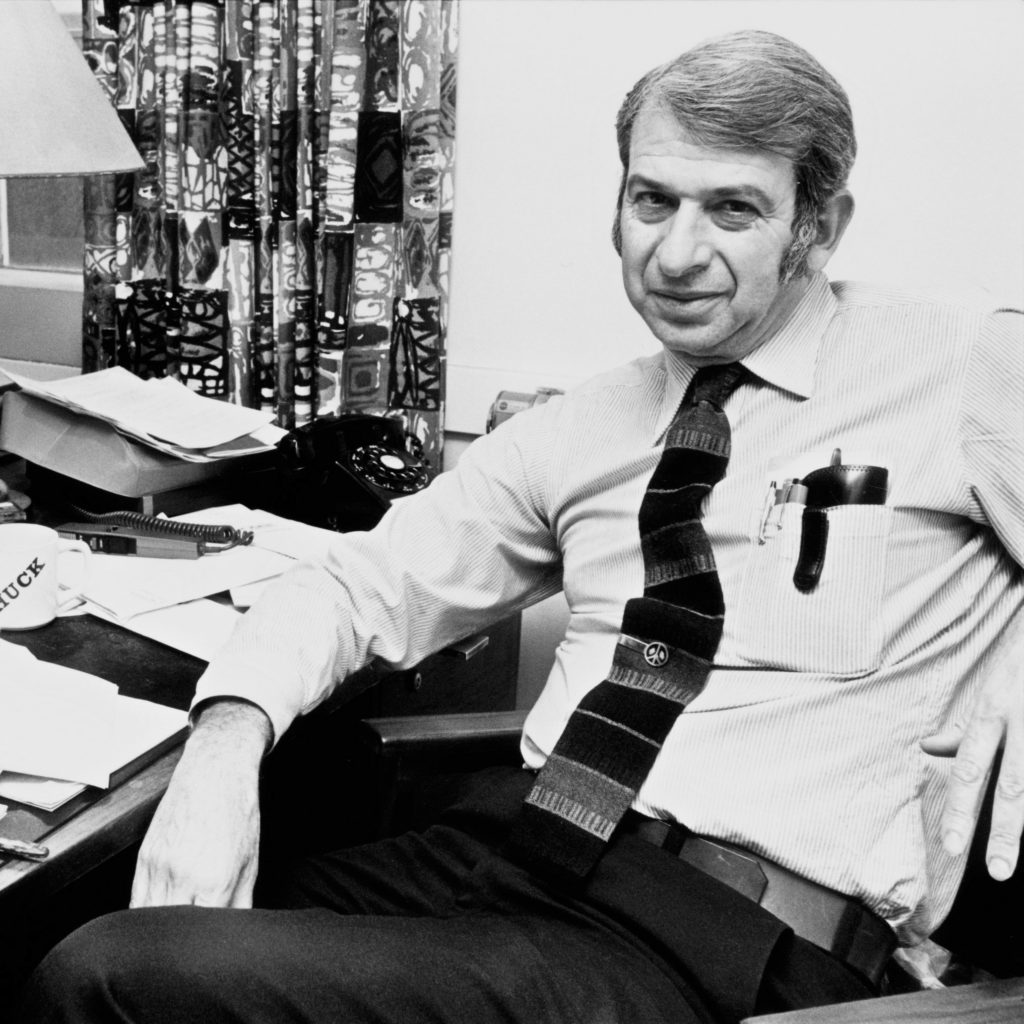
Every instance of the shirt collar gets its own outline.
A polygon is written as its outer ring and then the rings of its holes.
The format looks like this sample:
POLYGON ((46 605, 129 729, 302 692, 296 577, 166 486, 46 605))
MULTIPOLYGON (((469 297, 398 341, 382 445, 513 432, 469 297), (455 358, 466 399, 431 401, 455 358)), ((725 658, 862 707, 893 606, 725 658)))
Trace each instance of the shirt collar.
MULTIPOLYGON (((814 373, 821 340, 838 306, 825 274, 819 273, 814 275, 808 287, 790 316, 771 337, 741 361, 744 366, 761 379, 774 386, 803 398, 809 397, 813 392, 814 373)), ((663 359, 667 374, 663 400, 658 422, 658 436, 667 429, 697 368, 677 359, 669 358, 663 349, 663 359)))

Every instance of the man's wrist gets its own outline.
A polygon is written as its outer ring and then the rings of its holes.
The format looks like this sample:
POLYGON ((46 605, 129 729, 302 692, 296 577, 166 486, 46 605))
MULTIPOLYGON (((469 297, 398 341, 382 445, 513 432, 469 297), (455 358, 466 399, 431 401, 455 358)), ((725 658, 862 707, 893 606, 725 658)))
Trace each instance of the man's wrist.
POLYGON ((233 697, 209 698, 192 709, 191 717, 191 730, 190 741, 193 746, 203 745, 207 742, 220 743, 226 740, 238 751, 247 751, 259 762, 273 744, 273 728, 269 716, 257 705, 244 699, 233 697))

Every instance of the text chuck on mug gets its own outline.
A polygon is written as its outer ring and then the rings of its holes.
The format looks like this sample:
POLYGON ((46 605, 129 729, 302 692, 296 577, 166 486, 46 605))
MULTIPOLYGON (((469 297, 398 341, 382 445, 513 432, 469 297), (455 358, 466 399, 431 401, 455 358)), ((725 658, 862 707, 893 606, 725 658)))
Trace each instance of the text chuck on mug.
POLYGON ((16 523, 0 525, 0 631, 33 629, 48 624, 68 605, 80 597, 85 588, 91 553, 87 545, 81 541, 60 538, 55 530, 40 525, 16 523), (59 578, 63 573, 68 554, 81 555, 73 586, 59 587, 59 578))

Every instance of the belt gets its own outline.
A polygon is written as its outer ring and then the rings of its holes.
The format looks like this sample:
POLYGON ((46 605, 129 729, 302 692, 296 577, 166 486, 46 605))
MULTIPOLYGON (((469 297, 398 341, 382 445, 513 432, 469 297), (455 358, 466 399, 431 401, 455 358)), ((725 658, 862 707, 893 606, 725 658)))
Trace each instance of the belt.
POLYGON ((791 928, 795 934, 838 957, 877 986, 897 942, 893 929, 881 918, 852 898, 804 878, 761 856, 719 840, 711 840, 692 833, 685 827, 628 811, 619 830, 637 837, 669 852, 756 902, 791 928))

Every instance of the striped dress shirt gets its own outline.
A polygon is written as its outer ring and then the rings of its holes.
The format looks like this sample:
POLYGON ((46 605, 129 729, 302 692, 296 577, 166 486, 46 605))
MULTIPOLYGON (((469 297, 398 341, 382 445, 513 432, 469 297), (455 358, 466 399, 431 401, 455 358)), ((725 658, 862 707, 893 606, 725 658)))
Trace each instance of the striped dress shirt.
MULTIPOLYGON (((813 880, 857 897, 888 919, 908 944, 928 933, 948 911, 964 866, 940 848, 939 821, 950 761, 923 754, 919 740, 965 715, 1003 633, 1024 628, 1024 319, 1016 312, 829 281, 818 274, 789 320, 743 362, 756 377, 726 401, 734 448, 727 474, 706 503, 704 521, 715 554, 725 600, 725 630, 707 687, 678 719, 633 807, 762 853, 813 880), (802 525, 799 504, 769 505, 772 485, 827 465, 837 447, 845 463, 886 466, 890 486, 886 503, 831 508, 825 565, 817 588, 804 594, 792 584, 802 525)), ((201 679, 196 699, 238 695, 265 708, 278 735, 355 669, 374 657, 399 667, 562 588, 571 613, 549 677, 525 724, 522 753, 529 767, 541 766, 580 697, 607 675, 626 599, 642 592, 644 573, 636 515, 671 419, 694 369, 662 352, 636 361, 516 417, 470 446, 456 466, 415 497, 397 502, 374 532, 340 535, 321 564, 300 566, 272 584, 201 679)))

